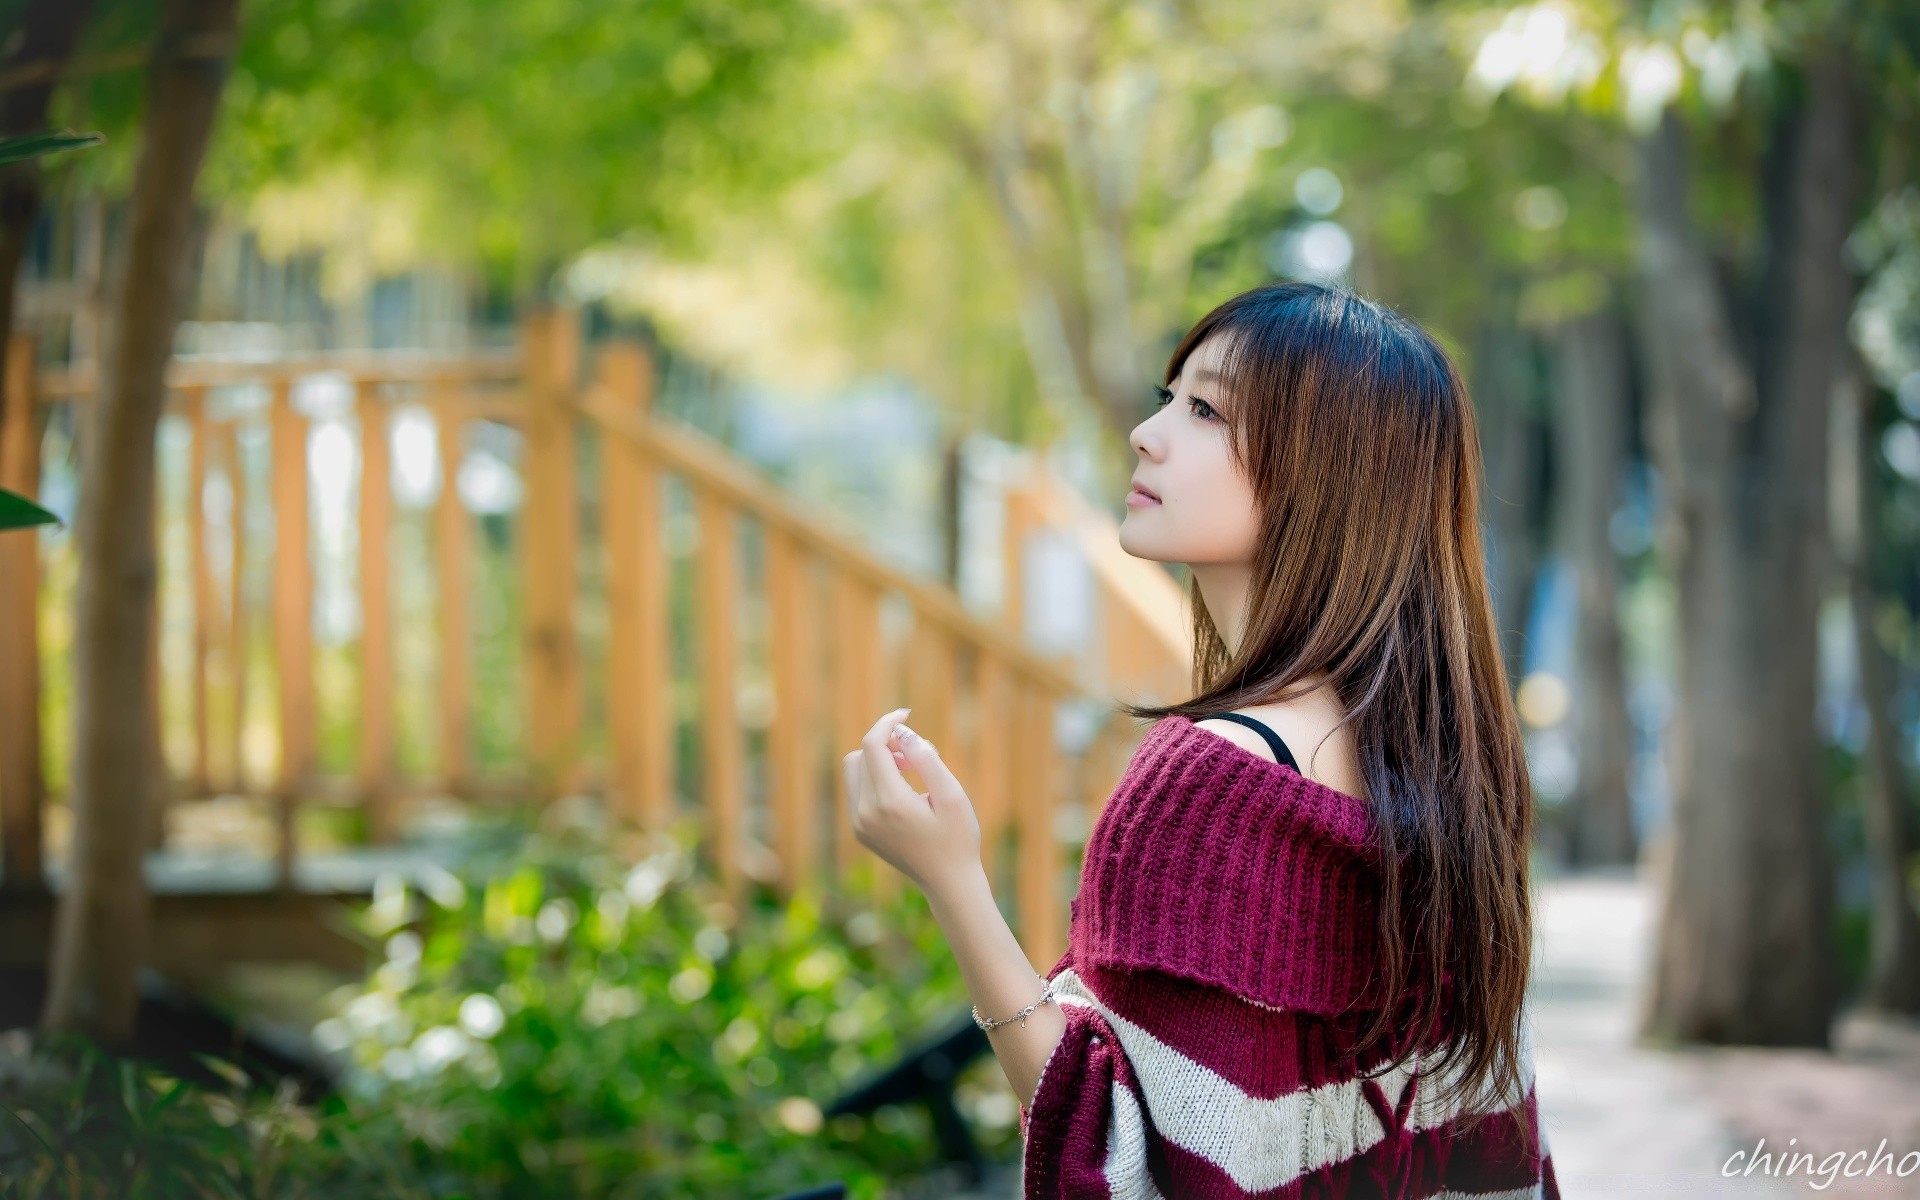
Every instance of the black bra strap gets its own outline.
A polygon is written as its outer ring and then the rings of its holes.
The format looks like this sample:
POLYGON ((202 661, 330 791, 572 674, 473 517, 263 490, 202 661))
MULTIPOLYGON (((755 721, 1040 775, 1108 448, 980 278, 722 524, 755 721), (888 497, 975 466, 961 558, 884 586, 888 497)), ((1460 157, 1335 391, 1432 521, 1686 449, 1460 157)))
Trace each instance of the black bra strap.
POLYGON ((1211 719, 1225 719, 1253 729, 1262 736, 1273 753, 1277 761, 1299 772, 1297 763, 1282 739, 1265 724, 1257 719, 1242 713, 1227 711, 1193 718, 1195 722, 1211 719))

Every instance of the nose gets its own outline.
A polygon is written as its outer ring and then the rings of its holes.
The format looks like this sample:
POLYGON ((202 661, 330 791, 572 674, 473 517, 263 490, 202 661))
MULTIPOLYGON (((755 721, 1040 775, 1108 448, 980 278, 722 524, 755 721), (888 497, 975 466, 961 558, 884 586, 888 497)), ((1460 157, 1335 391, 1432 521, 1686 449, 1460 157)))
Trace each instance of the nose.
POLYGON ((1149 427, 1154 419, 1150 417, 1137 424, 1130 433, 1130 445, 1143 459, 1152 460, 1157 457, 1153 444, 1148 437, 1149 427))

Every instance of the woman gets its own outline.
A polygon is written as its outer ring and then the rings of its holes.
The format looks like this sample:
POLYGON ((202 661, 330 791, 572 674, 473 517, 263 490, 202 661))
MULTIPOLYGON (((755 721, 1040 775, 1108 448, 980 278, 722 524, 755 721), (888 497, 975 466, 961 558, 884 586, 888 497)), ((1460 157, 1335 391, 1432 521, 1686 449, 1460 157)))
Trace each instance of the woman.
POLYGON ((958 958, 980 1022, 1021 1102, 1025 1196, 1558 1197, 1537 1119, 1524 1000, 1532 947, 1527 858, 1533 806, 1523 747, 1498 648, 1479 535, 1477 434, 1467 391, 1442 349, 1411 321, 1347 291, 1292 282, 1256 289, 1225 302, 1190 330, 1171 358, 1157 410, 1131 432, 1138 463, 1119 539, 1133 556, 1188 564, 1193 585, 1196 695, 1172 705, 1121 707, 1152 724, 1090 834, 1065 955, 1039 980, 999 913, 980 862, 978 820, 934 747, 886 713, 844 762, 856 837, 922 887, 958 958), (903 779, 904 765, 928 784, 923 796, 903 779))

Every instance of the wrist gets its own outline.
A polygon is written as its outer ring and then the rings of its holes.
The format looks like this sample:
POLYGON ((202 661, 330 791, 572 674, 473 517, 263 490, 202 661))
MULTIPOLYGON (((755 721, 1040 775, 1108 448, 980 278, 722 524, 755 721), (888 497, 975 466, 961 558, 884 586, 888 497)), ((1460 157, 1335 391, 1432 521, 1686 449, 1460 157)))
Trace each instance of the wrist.
POLYGON ((938 878, 929 878, 922 888, 934 910, 963 910, 983 901, 989 905, 993 904, 992 889, 983 864, 977 861, 945 871, 938 878))

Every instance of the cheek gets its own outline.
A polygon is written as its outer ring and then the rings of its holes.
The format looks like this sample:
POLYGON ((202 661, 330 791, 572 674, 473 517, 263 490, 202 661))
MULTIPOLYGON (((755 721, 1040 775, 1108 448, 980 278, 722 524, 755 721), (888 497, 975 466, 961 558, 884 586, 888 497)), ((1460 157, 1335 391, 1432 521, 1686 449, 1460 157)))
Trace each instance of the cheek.
POLYGON ((1185 560, 1190 563, 1232 563, 1250 561, 1256 540, 1257 524, 1251 492, 1229 465, 1223 463, 1219 470, 1196 484, 1193 490, 1194 503, 1180 506, 1176 516, 1182 540, 1188 548, 1185 560))
POLYGON ((1194 447, 1182 470, 1169 483, 1169 493, 1177 498, 1154 512, 1155 531, 1169 544, 1159 547, 1169 559, 1191 563, 1234 563, 1250 561, 1258 532, 1252 492, 1223 447, 1194 447))

